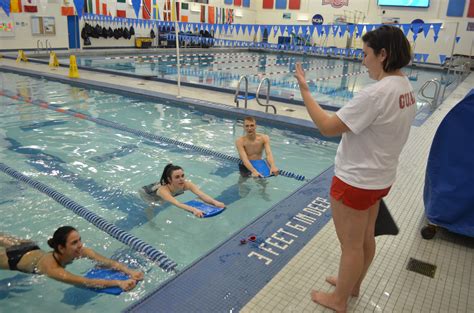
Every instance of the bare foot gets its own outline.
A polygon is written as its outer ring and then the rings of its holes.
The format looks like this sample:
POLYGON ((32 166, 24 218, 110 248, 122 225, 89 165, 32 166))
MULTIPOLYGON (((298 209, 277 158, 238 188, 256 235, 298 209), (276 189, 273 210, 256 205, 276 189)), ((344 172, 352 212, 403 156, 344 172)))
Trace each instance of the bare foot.
POLYGON ((336 311, 336 313, 345 313, 347 308, 347 303, 341 303, 334 299, 334 295, 333 293, 329 293, 319 292, 312 290, 311 295, 312 301, 316 303, 336 311))
MULTIPOLYGON (((336 286, 337 282, 337 277, 335 276, 329 276, 327 277, 326 278, 326 282, 330 283, 331 285, 336 286)), ((353 297, 358 297, 359 295, 359 291, 361 290, 354 288, 351 293, 352 298, 353 297)))

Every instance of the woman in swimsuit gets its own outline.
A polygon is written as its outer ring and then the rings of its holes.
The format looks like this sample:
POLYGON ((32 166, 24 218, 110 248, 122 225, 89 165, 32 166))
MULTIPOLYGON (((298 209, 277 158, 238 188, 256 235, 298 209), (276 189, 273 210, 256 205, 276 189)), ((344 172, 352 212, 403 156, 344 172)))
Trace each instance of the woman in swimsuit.
POLYGON ((220 208, 224 208, 225 204, 212 198, 200 190, 196 185, 189 181, 185 180, 183 169, 179 166, 174 165, 170 163, 164 169, 159 183, 143 187, 146 194, 159 196, 160 200, 169 202, 176 206, 192 213, 197 217, 203 217, 204 215, 202 211, 179 201, 175 197, 183 193, 188 189, 205 202, 209 204, 220 208))
POLYGON ((70 226, 64 226, 57 229, 52 237, 48 241, 48 245, 55 250, 49 252, 43 251, 33 242, 29 240, 24 240, 0 233, 0 269, 7 269, 20 271, 25 273, 38 274, 42 274, 59 281, 74 285, 82 286, 90 288, 105 288, 119 286, 123 291, 128 291, 134 288, 137 281, 143 279, 143 272, 133 271, 124 265, 100 255, 91 249, 84 247, 79 234, 76 229, 70 226), (114 269, 125 273, 131 277, 127 280, 114 280, 92 279, 87 278, 73 274, 65 270, 65 266, 80 258, 88 258, 97 262, 105 267, 114 269))

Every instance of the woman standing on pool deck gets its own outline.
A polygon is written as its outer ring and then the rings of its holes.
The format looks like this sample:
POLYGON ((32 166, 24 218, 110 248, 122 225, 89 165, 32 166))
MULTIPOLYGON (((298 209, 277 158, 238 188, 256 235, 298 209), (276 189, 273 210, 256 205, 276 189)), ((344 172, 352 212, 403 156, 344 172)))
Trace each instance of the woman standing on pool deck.
POLYGON ((204 213, 200 210, 179 201, 175 197, 183 193, 187 190, 191 191, 205 202, 212 205, 220 208, 224 208, 225 204, 212 198, 200 190, 196 185, 191 182, 186 180, 183 169, 179 166, 169 163, 164 169, 160 181, 149 189, 144 191, 148 194, 155 194, 160 197, 160 199, 171 203, 176 206, 192 213, 197 217, 204 217, 204 213))
POLYGON ((410 44, 400 29, 390 26, 383 26, 375 30, 367 33, 362 37, 364 57, 363 64, 367 67, 369 76, 377 82, 361 90, 352 100, 333 115, 327 114, 311 96, 301 64, 297 64, 295 77, 298 81, 303 99, 310 116, 323 135, 328 136, 343 136, 337 151, 335 162, 335 174, 331 185, 330 196, 333 218, 342 253, 341 253, 338 277, 327 277, 326 281, 337 287, 331 294, 312 290, 311 298, 315 302, 339 312, 346 312, 349 296, 358 296, 361 284, 372 261, 375 254, 374 228, 381 198, 387 195, 395 179, 399 156, 407 139, 416 110, 416 102, 412 87, 401 69, 411 61, 410 44))
POLYGON ((38 274, 44 274, 49 277, 65 283, 92 288, 120 287, 123 291, 128 291, 134 288, 137 281, 143 279, 143 273, 129 269, 128 267, 113 260, 106 258, 89 248, 84 247, 79 234, 76 229, 70 226, 64 226, 57 229, 54 233, 53 237, 48 240, 48 245, 55 250, 48 253, 40 249, 33 241, 21 239, 0 233, 0 247, 5 248, 0 250, 0 269, 7 269, 20 271, 25 273, 38 274), (131 277, 127 280, 114 280, 92 279, 87 278, 73 274, 65 270, 66 266, 79 258, 88 258, 95 261, 104 266, 110 268, 121 271, 131 277))

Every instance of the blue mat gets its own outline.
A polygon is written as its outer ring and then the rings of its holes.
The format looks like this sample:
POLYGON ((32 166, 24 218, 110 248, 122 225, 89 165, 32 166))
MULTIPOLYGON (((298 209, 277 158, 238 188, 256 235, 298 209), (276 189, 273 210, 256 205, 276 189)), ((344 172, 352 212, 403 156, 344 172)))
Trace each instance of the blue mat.
POLYGON ((226 208, 219 208, 196 200, 192 200, 184 203, 186 204, 200 210, 204 212, 204 216, 202 217, 206 218, 214 216, 220 214, 226 208))
POLYGON ((252 165, 264 178, 273 176, 274 175, 270 173, 270 169, 266 161, 264 160, 250 160, 250 162, 252 165))
POLYGON ((436 131, 430 151, 427 164, 423 199, 427 218, 432 223, 445 228, 452 232, 468 236, 474 237, 474 145, 468 143, 474 132, 474 94, 471 90, 468 96, 458 103, 445 117, 436 131))
MULTIPOLYGON (((129 276, 122 272, 111 269, 94 268, 85 273, 84 277, 91 279, 117 280, 125 280, 129 279, 129 276)), ((105 293, 115 295, 119 295, 124 291, 119 287, 110 287, 106 288, 87 288, 94 291, 100 293, 105 293)))

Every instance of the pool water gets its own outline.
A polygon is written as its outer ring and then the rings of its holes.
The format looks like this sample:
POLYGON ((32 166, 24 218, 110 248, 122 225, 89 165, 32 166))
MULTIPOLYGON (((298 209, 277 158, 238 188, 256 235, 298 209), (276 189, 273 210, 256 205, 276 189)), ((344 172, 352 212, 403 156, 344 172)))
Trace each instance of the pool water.
MULTIPOLYGON (((0 130, 0 161, 22 173, 55 189, 103 218, 158 249, 178 264, 178 271, 188 266, 301 186, 304 182, 284 177, 275 177, 265 180, 241 179, 235 163, 169 144, 158 143, 138 136, 6 97, 1 95, 0 130), (178 208, 167 205, 156 207, 140 198, 138 191, 140 187, 158 180, 163 168, 170 161, 183 167, 188 178, 201 187, 203 191, 225 203, 228 207, 223 213, 213 218, 199 219, 178 208)), ((86 245, 106 256, 125 261, 146 272, 145 281, 132 291, 113 298, 109 296, 70 286, 39 276, 28 275, 11 271, 0 271, 0 305, 4 311, 36 312, 50 310, 93 312, 104 310, 114 312, 121 310, 157 287, 172 274, 166 273, 142 256, 74 214, 45 195, 5 174, 0 173, 0 227, 1 231, 37 241, 42 249, 48 250, 46 240, 58 226, 69 224, 78 228, 86 245)), ((234 140, 243 133, 241 125, 232 119, 206 114, 179 104, 129 98, 92 89, 79 88, 60 83, 8 73, 0 73, 1 89, 34 99, 38 99, 98 118, 126 125, 131 128, 170 138, 237 157, 234 140)), ((268 134, 272 141, 272 149, 278 167, 313 178, 333 164, 337 145, 300 132, 260 125, 258 131, 268 134)), ((91 262, 81 259, 67 268, 74 273, 83 273, 92 266, 91 262)), ((183 202, 195 198, 188 192, 178 198, 183 202)))
MULTIPOLYGON (((372 82, 360 60, 344 60, 311 56, 299 56, 281 53, 251 52, 230 52, 215 53, 190 53, 184 52, 180 55, 181 61, 181 81, 201 85, 208 85, 235 91, 239 78, 243 75, 247 75, 249 79, 249 92, 256 92, 258 85, 263 78, 268 77, 271 83, 270 95, 280 98, 302 100, 297 83, 294 77, 295 63, 302 62, 313 95, 320 103, 336 107, 341 107, 351 99, 355 93, 372 82)), ((119 73, 130 73, 142 76, 151 76, 176 81, 177 77, 176 56, 173 52, 167 54, 153 55, 115 56, 81 56, 77 58, 78 65, 93 68, 103 69, 119 73)), ((447 77, 444 72, 417 68, 406 68, 405 72, 410 79, 416 93, 425 82, 435 78, 444 82, 451 82, 454 77, 447 77)), ((266 94, 266 87, 262 89, 262 94, 266 94)), ((68 63, 64 58, 61 62, 68 63)), ((241 91, 245 90, 242 84, 241 91)))

